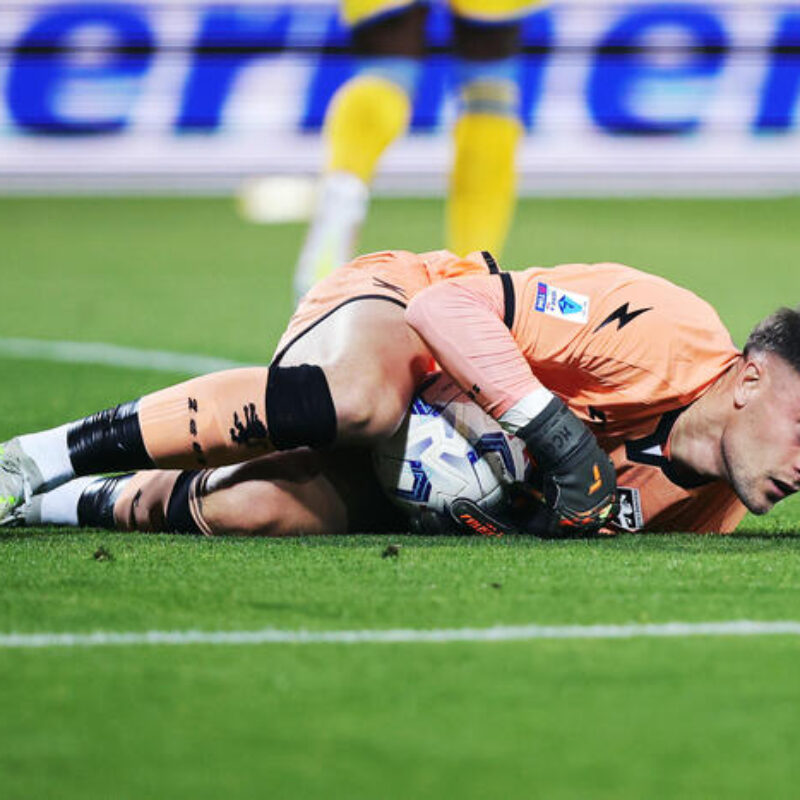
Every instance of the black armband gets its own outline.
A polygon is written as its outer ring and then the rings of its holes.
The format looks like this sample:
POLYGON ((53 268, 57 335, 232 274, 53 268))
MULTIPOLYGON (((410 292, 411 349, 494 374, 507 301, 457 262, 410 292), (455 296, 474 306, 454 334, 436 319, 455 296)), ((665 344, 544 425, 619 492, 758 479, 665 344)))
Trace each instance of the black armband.
POLYGON ((337 426, 336 413, 327 379, 324 372, 319 366, 304 364, 299 366, 283 367, 274 365, 269 368, 266 396, 266 408, 268 433, 271 441, 277 449, 282 450, 305 446, 317 448, 332 444, 336 438, 337 426))

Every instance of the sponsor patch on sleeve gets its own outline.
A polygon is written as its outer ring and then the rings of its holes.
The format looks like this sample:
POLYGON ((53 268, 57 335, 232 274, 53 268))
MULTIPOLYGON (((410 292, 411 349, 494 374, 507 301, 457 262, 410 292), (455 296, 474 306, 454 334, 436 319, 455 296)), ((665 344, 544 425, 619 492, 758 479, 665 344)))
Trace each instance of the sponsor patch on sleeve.
POLYGON ((563 290, 543 282, 538 282, 535 304, 535 310, 546 314, 555 317, 579 324, 587 324, 589 311, 589 298, 583 295, 563 290))

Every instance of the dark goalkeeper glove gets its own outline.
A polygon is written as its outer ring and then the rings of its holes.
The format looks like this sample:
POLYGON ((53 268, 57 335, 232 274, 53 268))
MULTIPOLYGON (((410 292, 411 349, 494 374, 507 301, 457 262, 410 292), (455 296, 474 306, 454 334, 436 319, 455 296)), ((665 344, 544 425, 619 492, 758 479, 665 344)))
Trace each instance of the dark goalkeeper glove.
POLYGON ((429 510, 415 513, 409 519, 411 533, 426 535, 480 535, 499 538, 505 535, 518 534, 523 532, 502 514, 505 504, 502 500, 489 510, 466 498, 455 498, 444 513, 429 510))
POLYGON ((539 415, 515 433, 524 441, 531 455, 536 459, 543 500, 554 513, 556 526, 566 533, 589 533, 600 529, 614 513, 616 501, 616 473, 610 458, 599 446, 593 434, 559 398, 553 398, 539 415))
POLYGON ((476 503, 466 498, 457 498, 451 503, 449 510, 452 520, 456 525, 459 533, 466 534, 474 534, 498 538, 508 534, 517 534, 521 532, 513 523, 499 515, 480 506, 476 503))

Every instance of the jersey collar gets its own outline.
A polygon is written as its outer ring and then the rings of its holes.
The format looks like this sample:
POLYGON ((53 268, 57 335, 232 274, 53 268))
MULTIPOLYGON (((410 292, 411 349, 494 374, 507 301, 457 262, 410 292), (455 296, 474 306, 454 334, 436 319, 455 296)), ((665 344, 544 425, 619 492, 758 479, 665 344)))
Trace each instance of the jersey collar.
POLYGON ((644 437, 626 442, 625 446, 627 459, 632 462, 644 464, 659 468, 668 480, 683 489, 693 489, 711 483, 715 479, 699 476, 691 476, 676 468, 669 456, 669 439, 674 426, 678 418, 689 406, 687 405, 665 413, 660 419, 654 432, 644 437))

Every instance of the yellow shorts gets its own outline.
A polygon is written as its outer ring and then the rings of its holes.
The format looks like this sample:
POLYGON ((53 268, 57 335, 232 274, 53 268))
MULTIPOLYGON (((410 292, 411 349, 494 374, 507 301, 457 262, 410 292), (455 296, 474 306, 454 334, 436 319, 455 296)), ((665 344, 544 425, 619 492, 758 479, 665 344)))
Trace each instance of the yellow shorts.
MULTIPOLYGON (((531 13, 536 6, 541 5, 544 0, 446 0, 453 14, 475 21, 496 22, 510 22, 521 18, 531 13)), ((372 18, 391 13, 416 4, 414 0, 342 0, 341 4, 343 17, 348 25, 358 25, 372 18)))

